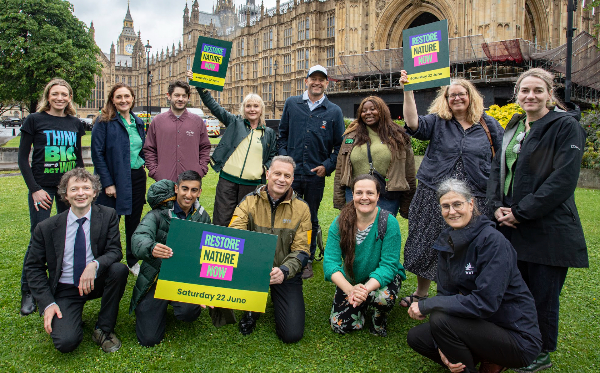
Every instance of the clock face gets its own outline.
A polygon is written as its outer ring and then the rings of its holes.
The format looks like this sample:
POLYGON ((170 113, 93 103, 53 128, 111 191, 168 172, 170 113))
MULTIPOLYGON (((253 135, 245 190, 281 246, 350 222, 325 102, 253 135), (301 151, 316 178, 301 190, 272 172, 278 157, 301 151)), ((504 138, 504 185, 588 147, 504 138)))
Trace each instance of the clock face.
POLYGON ((133 46, 132 44, 128 44, 125 46, 125 50, 127 54, 132 54, 133 50, 133 46))

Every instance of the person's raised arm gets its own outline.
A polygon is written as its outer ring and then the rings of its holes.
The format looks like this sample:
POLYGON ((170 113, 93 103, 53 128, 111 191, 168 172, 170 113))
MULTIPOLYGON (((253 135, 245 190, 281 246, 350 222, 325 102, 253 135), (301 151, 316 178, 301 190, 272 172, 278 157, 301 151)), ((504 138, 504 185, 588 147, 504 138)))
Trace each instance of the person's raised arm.
MULTIPOLYGON (((218 103, 214 99, 208 90, 200 87, 196 87, 197 90, 203 103, 220 122, 227 126, 235 121, 235 115, 231 114, 226 110, 218 103)), ((186 71, 186 76, 190 79, 194 76, 191 70, 186 71)))
MULTIPOLYGON (((408 91, 404 90, 404 96, 403 111, 404 119, 406 124, 412 131, 416 131, 419 125, 418 120, 418 115, 413 91, 408 91)), ((400 79, 401 87, 404 88, 404 84, 409 81, 405 70, 401 70, 401 77, 400 79)))

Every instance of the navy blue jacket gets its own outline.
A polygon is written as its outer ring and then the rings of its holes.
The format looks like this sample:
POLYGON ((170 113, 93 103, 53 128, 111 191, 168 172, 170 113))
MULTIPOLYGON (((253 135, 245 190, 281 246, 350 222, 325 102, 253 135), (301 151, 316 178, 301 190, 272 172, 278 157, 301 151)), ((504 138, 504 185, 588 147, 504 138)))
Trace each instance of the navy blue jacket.
MULTIPOLYGON (((485 197, 488 177, 489 177, 492 158, 490 143, 482 126, 478 122, 465 131, 455 119, 447 120, 441 118, 436 114, 431 114, 424 116, 419 116, 419 123, 417 131, 412 131, 409 127, 405 126, 408 134, 420 140, 430 140, 422 162, 417 173, 417 179, 432 189, 437 189, 438 184, 447 178, 459 157, 463 159, 466 175, 472 185, 477 189, 472 191, 478 197, 485 197)), ((484 113, 483 117, 489 129, 496 154, 500 151, 504 131, 498 121, 484 113)))
MULTIPOLYGON (((102 187, 96 203, 102 205, 115 208, 118 215, 130 215, 132 210, 132 191, 130 149, 129 136, 124 123, 118 114, 108 122, 103 122, 98 119, 92 129, 91 150, 95 174, 99 175, 102 187), (112 185, 116 187, 117 198, 107 197, 104 192, 105 188, 112 185)), ((145 140, 144 124, 141 119, 134 115, 136 126, 142 140, 142 147, 145 140)), ((144 160, 144 153, 141 149, 140 155, 144 160)))
POLYGON ((345 128, 342 112, 340 108, 325 97, 321 104, 311 112, 302 95, 290 97, 286 100, 279 126, 278 154, 292 156, 297 165, 295 173, 302 175, 316 175, 310 170, 322 164, 325 168, 328 176, 336 169, 337 158, 345 128))
POLYGON ((535 302, 517 267, 516 252, 508 240, 495 228, 495 224, 484 216, 475 217, 465 228, 456 230, 449 227, 442 232, 432 247, 438 251, 437 293, 435 297, 419 300, 419 311, 425 315, 435 311, 440 311, 453 316, 468 318, 483 319, 509 330, 522 348, 536 356, 541 349, 541 335, 539 330, 535 302))

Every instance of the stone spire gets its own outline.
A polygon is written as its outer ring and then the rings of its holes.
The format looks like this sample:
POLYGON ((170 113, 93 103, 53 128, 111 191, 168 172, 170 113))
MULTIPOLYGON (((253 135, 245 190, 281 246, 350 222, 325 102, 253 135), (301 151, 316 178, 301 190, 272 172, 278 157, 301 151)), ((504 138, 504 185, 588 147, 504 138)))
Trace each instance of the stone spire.
POLYGON ((128 2, 128 6, 126 15, 124 20, 130 21, 133 22, 133 19, 130 12, 129 1, 128 2))
POLYGON ((93 20, 90 25, 90 27, 89 32, 93 40, 95 41, 95 29, 93 24, 93 20))

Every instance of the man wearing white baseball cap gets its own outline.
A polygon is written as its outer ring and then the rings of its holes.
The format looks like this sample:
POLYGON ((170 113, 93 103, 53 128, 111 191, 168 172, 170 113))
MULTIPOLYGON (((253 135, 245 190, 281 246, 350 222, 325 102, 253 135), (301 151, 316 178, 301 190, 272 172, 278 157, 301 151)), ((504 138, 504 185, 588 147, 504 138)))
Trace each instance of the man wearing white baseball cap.
POLYGON ((312 261, 315 256, 317 233, 319 229, 318 218, 318 210, 322 199, 326 176, 328 176, 335 170, 337 158, 345 128, 341 109, 336 105, 328 100, 324 93, 328 85, 327 69, 320 65, 314 65, 309 70, 305 82, 307 89, 302 95, 289 97, 285 103, 279 126, 278 154, 291 156, 297 164, 292 188, 300 197, 306 201, 310 209, 312 226, 312 235, 310 245, 310 259, 302 274, 302 279, 307 279, 313 276, 312 261))

